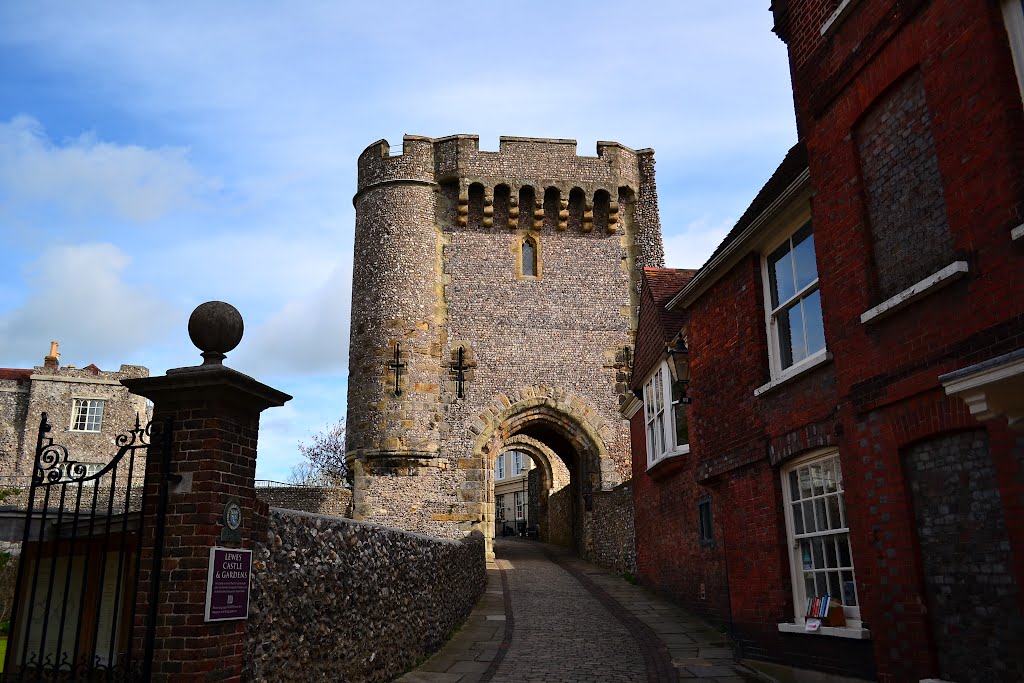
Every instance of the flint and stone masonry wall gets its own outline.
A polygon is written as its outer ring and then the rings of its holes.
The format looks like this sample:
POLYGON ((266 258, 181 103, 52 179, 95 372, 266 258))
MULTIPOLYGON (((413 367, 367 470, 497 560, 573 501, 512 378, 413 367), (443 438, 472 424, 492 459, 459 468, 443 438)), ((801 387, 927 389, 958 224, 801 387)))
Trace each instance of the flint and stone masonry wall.
POLYGON ((453 629, 465 619, 485 587, 486 577, 484 537, 477 532, 460 541, 439 539, 339 518, 271 508, 265 538, 255 545, 251 601, 244 653, 246 680, 282 682, 329 681, 333 682, 389 680, 441 646, 453 629))
POLYGON ((607 492, 597 492, 593 494, 593 521, 595 532, 589 538, 589 543, 585 554, 594 561, 612 569, 619 574, 637 575, 632 492, 632 484, 630 480, 607 492))
POLYGON ((351 491, 339 486, 263 486, 255 488, 257 497, 272 507, 280 508, 333 516, 351 517, 351 491))
MULTIPOLYGON (((123 364, 118 371, 103 371, 91 365, 84 368, 35 366, 32 370, 0 370, 0 487, 27 489, 35 455, 39 422, 42 413, 46 412, 53 429, 47 434, 57 443, 68 448, 69 458, 77 462, 99 464, 109 462, 117 452, 116 437, 134 427, 137 413, 144 426, 148 419, 148 409, 145 399, 130 394, 120 380, 149 376, 148 368, 123 364), (75 398, 104 400, 101 428, 99 432, 72 431, 71 427, 73 403, 75 398)), ((140 478, 145 464, 139 462, 132 476, 140 478)), ((20 500, 8 500, 8 505, 19 504, 20 500)), ((122 480, 128 471, 119 471, 122 480)))
POLYGON ((597 157, 577 156, 575 141, 502 137, 498 152, 480 151, 477 136, 462 135, 436 139, 406 135, 401 154, 392 156, 387 142, 374 143, 360 155, 356 214, 347 452, 354 479, 353 518, 456 539, 478 527, 490 538, 494 527, 493 459, 515 435, 528 434, 545 442, 567 466, 572 480, 564 502, 577 523, 572 535, 581 550, 593 529, 583 501, 593 491, 610 490, 629 476, 629 436, 617 407, 627 394, 628 353, 635 332, 640 274, 644 267, 664 264, 652 150, 635 151, 613 142, 598 142, 597 157), (536 250, 536 275, 524 274, 522 244, 530 239, 536 250), (462 397, 453 367, 461 347, 466 371, 462 397))

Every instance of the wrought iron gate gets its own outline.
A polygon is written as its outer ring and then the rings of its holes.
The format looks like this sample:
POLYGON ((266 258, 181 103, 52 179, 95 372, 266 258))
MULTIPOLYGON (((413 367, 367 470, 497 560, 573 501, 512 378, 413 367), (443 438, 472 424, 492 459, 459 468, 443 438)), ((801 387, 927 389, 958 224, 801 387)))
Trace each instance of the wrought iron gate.
MULTIPOLYGON (((137 614, 137 593, 144 526, 151 525, 159 538, 167 499, 167 481, 145 481, 146 457, 163 457, 162 473, 167 471, 172 435, 170 422, 142 426, 137 415, 134 429, 116 437, 117 454, 107 463, 92 464, 76 460, 66 446, 54 442, 46 412, 41 415, 34 465, 26 506, 24 528, 6 658, 1 680, 6 682, 53 681, 148 680, 152 654, 154 615, 137 614)), ((162 543, 157 543, 152 562, 149 607, 157 606, 162 543)))

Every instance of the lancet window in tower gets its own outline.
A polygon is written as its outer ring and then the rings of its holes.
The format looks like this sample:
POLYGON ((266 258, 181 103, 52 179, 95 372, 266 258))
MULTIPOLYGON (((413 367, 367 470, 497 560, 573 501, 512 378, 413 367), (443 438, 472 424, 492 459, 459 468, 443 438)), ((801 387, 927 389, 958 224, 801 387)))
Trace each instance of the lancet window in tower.
POLYGON ((533 237, 528 236, 523 240, 521 249, 522 265, 522 275, 529 277, 538 277, 537 248, 537 244, 533 237))

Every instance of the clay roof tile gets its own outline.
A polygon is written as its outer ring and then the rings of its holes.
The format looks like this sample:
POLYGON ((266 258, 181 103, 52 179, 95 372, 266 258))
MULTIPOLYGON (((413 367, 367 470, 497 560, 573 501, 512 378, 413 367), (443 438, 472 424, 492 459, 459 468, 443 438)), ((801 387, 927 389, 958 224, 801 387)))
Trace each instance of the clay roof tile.
POLYGON ((33 371, 30 369, 6 368, 0 368, 0 380, 15 380, 21 382, 29 380, 33 371))

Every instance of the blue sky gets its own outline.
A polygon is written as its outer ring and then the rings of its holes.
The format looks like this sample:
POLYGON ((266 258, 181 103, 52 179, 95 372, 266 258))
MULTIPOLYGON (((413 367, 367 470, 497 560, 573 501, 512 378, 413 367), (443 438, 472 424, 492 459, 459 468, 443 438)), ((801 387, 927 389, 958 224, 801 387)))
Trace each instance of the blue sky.
POLYGON ((597 139, 655 149, 661 215, 669 267, 700 266, 796 140, 785 46, 772 33, 767 0, 632 2, 289 2, 62 3, 13 0, 0 4, 0 228, 5 266, 0 271, 0 367, 40 365, 52 338, 61 341, 62 363, 114 369, 121 363, 145 364, 156 374, 200 360, 185 331, 190 311, 205 300, 225 300, 238 307, 246 321, 246 335, 226 363, 296 397, 287 406, 263 413, 257 476, 282 480, 298 459, 296 444, 345 414, 356 156, 381 137, 399 147, 403 135, 480 134, 482 149, 497 149, 499 135, 574 138, 580 154, 593 155, 597 139))

